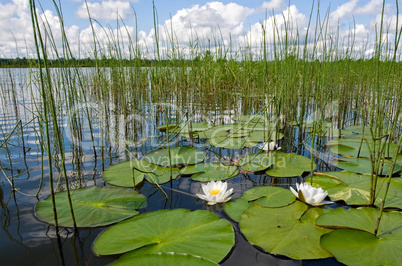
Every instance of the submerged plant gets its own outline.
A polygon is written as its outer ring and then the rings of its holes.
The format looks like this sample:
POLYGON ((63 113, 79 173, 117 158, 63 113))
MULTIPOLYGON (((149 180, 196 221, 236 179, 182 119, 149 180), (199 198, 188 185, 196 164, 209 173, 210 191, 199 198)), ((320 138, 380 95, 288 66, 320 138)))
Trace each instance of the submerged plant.
POLYGON ((218 181, 211 181, 206 184, 202 184, 202 187, 204 194, 196 194, 199 198, 208 202, 208 205, 214 205, 217 203, 223 203, 228 201, 232 198, 227 196, 231 195, 233 192, 233 188, 227 190, 227 184, 226 182, 218 181))
POLYGON ((332 202, 327 201, 323 201, 328 194, 328 192, 323 190, 321 187, 319 188, 312 187, 311 185, 306 182, 304 183, 296 183, 297 191, 297 193, 291 186, 290 189, 295 196, 301 201, 310 205, 317 206, 332 203, 332 202))

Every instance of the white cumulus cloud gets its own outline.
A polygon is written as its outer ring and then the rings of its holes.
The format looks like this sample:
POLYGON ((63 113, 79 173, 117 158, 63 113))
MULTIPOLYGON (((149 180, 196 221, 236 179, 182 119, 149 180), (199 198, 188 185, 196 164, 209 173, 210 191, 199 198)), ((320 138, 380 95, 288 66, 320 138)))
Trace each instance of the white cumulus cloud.
POLYGON ((233 3, 226 4, 226 5, 220 2, 211 2, 202 6, 198 5, 195 5, 190 8, 180 9, 174 16, 159 27, 159 31, 163 38, 163 39, 168 40, 172 35, 171 29, 173 29, 173 36, 180 42, 189 42, 189 40, 194 40, 196 36, 200 38, 211 37, 214 35, 218 38, 223 37, 226 39, 231 35, 237 35, 242 33, 244 29, 244 23, 247 17, 254 12, 252 9, 233 3))
POLYGON ((275 15, 270 17, 262 23, 256 23, 250 27, 250 31, 244 36, 240 38, 244 39, 239 41, 250 46, 260 46, 264 36, 262 31, 265 31, 265 39, 268 44, 271 44, 275 42, 279 43, 284 41, 285 36, 287 35, 289 39, 288 41, 297 37, 301 40, 306 31, 305 27, 308 21, 305 15, 299 12, 295 5, 291 5, 280 14, 275 15))
POLYGON ((263 12, 267 11, 270 12, 270 11, 283 8, 285 5, 284 0, 270 0, 272 1, 264 2, 263 3, 260 7, 255 10, 258 12, 263 12))
POLYGON ((96 2, 92 3, 87 1, 87 4, 83 3, 76 12, 77 16, 81 18, 88 18, 88 14, 87 5, 88 7, 91 18, 98 20, 104 20, 108 21, 115 20, 120 18, 125 19, 128 15, 132 14, 132 12, 129 1, 120 1, 106 0, 108 1, 103 1, 99 3, 96 2))
MULTIPOLYGON (((358 5, 359 0, 350 0, 350 1, 343 4, 337 7, 335 11, 333 11, 330 15, 331 20, 336 20, 344 18, 349 18, 355 15, 370 15, 377 14, 381 13, 383 1, 381 0, 371 0, 366 4, 362 6, 358 5)), ((385 7, 385 12, 387 12, 391 9, 389 4, 385 4, 384 9, 385 7)))

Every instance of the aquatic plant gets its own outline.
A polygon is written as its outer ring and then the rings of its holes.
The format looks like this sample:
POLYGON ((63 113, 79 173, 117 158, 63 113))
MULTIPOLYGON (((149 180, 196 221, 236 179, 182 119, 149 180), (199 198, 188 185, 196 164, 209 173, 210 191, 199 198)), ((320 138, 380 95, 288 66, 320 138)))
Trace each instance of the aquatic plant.
POLYGON ((198 195, 196 196, 205 201, 207 201, 208 205, 214 205, 218 203, 223 203, 229 201, 232 197, 228 197, 233 193, 233 188, 229 189, 228 190, 227 183, 228 182, 216 181, 211 181, 206 184, 202 184, 202 189, 204 193, 205 194, 196 194, 198 195))

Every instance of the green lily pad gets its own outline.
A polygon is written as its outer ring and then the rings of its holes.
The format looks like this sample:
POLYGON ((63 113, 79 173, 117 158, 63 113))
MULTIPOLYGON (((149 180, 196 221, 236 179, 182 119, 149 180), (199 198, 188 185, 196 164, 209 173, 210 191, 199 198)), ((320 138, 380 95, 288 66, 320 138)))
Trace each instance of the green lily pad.
POLYGON ((217 137, 209 139, 208 141, 211 146, 229 149, 240 149, 246 147, 253 147, 257 145, 259 143, 255 142, 251 142, 245 138, 234 138, 223 136, 221 137, 217 137))
MULTIPOLYGON (((344 171, 338 172, 315 173, 313 180, 313 185, 321 187, 328 192, 328 196, 334 201, 343 200, 349 205, 369 205, 370 201, 371 175, 366 175, 368 174, 361 175, 348 171, 344 171)), ((398 208, 402 209, 402 179, 398 177, 394 177, 391 182, 385 204, 385 207, 390 208, 398 208)), ((377 200, 375 201, 375 205, 379 206, 384 195, 386 186, 385 183, 387 179, 379 177, 377 187, 377 200)), ((307 177, 306 182, 310 182, 311 177, 307 177)))
POLYGON ((251 206, 251 204, 246 199, 242 198, 236 198, 238 199, 233 199, 226 203, 225 202, 224 209, 225 212, 233 221, 238 222, 239 222, 241 216, 245 210, 251 206))
MULTIPOLYGON (((346 128, 342 130, 342 135, 349 138, 360 138, 362 135, 362 126, 350 126, 348 127, 344 127, 346 128)), ((370 134, 370 132, 369 128, 366 127, 364 130, 365 130, 365 135, 367 138, 370 134)))
POLYGON ((250 202, 251 201, 260 206, 265 207, 282 207, 290 204, 294 202, 296 198, 290 190, 281 187, 269 186, 264 186, 260 187, 254 187, 245 191, 242 196, 244 198, 250 202))
POLYGON ((323 235, 321 239, 321 245, 330 252, 338 261, 347 265, 398 265, 402 259, 402 242, 394 240, 385 240, 377 237, 370 233, 362 231, 343 229, 336 230, 328 234, 323 235))
POLYGON ((228 129, 224 127, 220 126, 215 126, 205 131, 193 133, 193 136, 205 139, 209 139, 211 138, 218 137, 227 136, 228 132, 228 129))
POLYGON ((206 170, 206 165, 210 163, 199 163, 201 164, 189 165, 184 167, 180 169, 180 174, 183 175, 192 175, 198 173, 205 172, 206 170))
POLYGON ((118 254, 129 252, 120 258, 125 260, 137 255, 172 252, 188 254, 201 257, 215 262, 219 262, 226 256, 233 246, 235 242, 233 229, 231 225, 227 220, 219 219, 218 216, 211 212, 201 210, 195 211, 191 211, 184 209, 178 209, 174 210, 163 210, 139 215, 133 218, 117 224, 107 229, 99 235, 94 243, 93 248, 96 255, 107 255, 118 254))
POLYGON ((145 160, 140 160, 143 161, 142 168, 143 171, 146 172, 145 177, 145 179, 149 182, 153 184, 157 183, 158 184, 162 184, 168 182, 172 177, 172 180, 177 178, 179 175, 179 168, 175 168, 163 167, 147 163, 145 160))
POLYGON ((245 128, 246 124, 242 123, 234 123, 230 129, 229 130, 228 136, 232 138, 237 138, 244 137, 248 136, 248 135, 252 130, 245 128))
POLYGON ((274 131, 254 131, 250 133, 249 134, 247 138, 249 142, 267 142, 279 140, 283 138, 285 136, 281 133, 277 133, 274 131))
POLYGON ((237 175, 239 171, 236 165, 227 165, 220 163, 212 163, 208 163, 200 164, 192 166, 188 166, 182 169, 180 173, 186 174, 193 173, 191 179, 198 181, 206 182, 211 181, 225 180, 237 175))
MULTIPOLYGON (((188 146, 184 146, 180 147, 170 148, 170 152, 171 166, 179 166, 199 163, 199 162, 203 161, 205 156, 204 152, 192 147, 188 146)), ((162 149, 160 150, 152 151, 144 157, 147 162, 165 167, 169 167, 169 156, 168 149, 162 149)))
MULTIPOLYGON (((361 125, 359 126, 354 126, 344 127, 346 128, 342 130, 342 135, 344 135, 346 139, 347 138, 361 138, 363 134, 362 126, 361 125)), ((370 128, 366 126, 364 129, 364 133, 365 137, 371 139, 371 137, 370 128)), ((386 131, 388 130, 385 130, 384 134, 389 134, 391 133, 386 131)))
POLYGON ((262 171, 268 168, 272 165, 274 164, 274 158, 273 153, 269 153, 261 152, 263 153, 254 154, 250 154, 243 157, 239 160, 239 164, 241 168, 247 171, 251 172, 255 172, 262 171))
MULTIPOLYGON (((379 211, 377 208, 369 207, 362 207, 358 208, 347 209, 341 208, 334 209, 329 212, 322 215, 316 220, 316 225, 332 229, 355 229, 365 231, 373 234, 376 226, 377 220, 379 216, 379 211)), ((378 235, 386 234, 392 226, 393 217, 391 214, 396 212, 383 212, 383 214, 379 228, 378 235)), ((402 213, 398 213, 400 218, 398 219, 402 219, 402 213)))
MULTIPOLYGON (((367 158, 341 158, 335 161, 334 160, 334 165, 341 169, 348 170, 354 172, 363 174, 366 173, 368 174, 372 172, 371 164, 371 160, 367 158)), ((388 161, 384 161, 384 162, 380 164, 381 170, 380 168, 379 175, 389 175, 391 168, 392 163, 388 161)), ((395 165, 393 172, 394 173, 396 173, 402 170, 402 169, 399 165, 395 165)))
MULTIPOLYGON (((364 157, 370 158, 370 152, 365 140, 361 145, 361 138, 344 138, 342 139, 338 139, 327 142, 327 144, 330 148, 331 152, 346 156, 357 157, 364 157), (360 148, 360 153, 358 152, 360 148)), ((397 149, 397 145, 393 143, 389 144, 389 142, 386 146, 386 157, 390 157, 394 155, 397 149)), ((369 140, 370 149, 373 150, 373 141, 369 140)))
POLYGON ((122 186, 127 187, 133 187, 133 169, 135 169, 134 173, 136 185, 145 178, 149 182, 153 184, 157 183, 162 184, 170 181, 170 171, 172 171, 172 179, 176 179, 179 175, 179 168, 173 168, 163 167, 149 163, 143 159, 141 160, 137 160, 125 162, 116 165, 108 168, 103 174, 105 181, 114 185, 122 186))
POLYGON ((133 256, 129 258, 120 258, 115 262, 109 265, 113 266, 124 265, 131 265, 154 266, 158 265, 163 266, 186 266, 190 265, 201 266, 215 266, 220 265, 209 260, 199 257, 194 256, 187 254, 165 253, 160 253, 156 254, 148 254, 133 256))
POLYGON ((373 234, 379 214, 379 210, 374 208, 363 208, 346 210, 339 208, 325 214, 317 219, 316 223, 322 226, 333 228, 343 228, 322 236, 321 241, 321 245, 335 256, 338 261, 348 265, 398 265, 402 258, 402 229, 401 227, 402 213, 398 212, 384 212, 382 216, 377 236, 373 234))
POLYGON ((290 204, 294 202, 296 198, 290 190, 279 187, 267 186, 262 187, 257 187, 251 188, 247 190, 243 193, 242 198, 232 200, 225 204, 224 210, 231 219, 238 222, 242 213, 249 207, 256 204, 263 207, 282 207, 290 204))
POLYGON ((184 133, 183 134, 191 132, 200 132, 205 131, 211 128, 211 125, 207 122, 199 122, 195 123, 191 123, 191 125, 190 127, 190 123, 185 123, 184 126, 181 126, 181 130, 180 133, 184 133))
MULTIPOLYGON (((107 225, 124 220, 138 214, 135 209, 146 207, 146 200, 144 196, 131 189, 115 187, 94 187, 78 189, 71 192, 71 197, 77 227, 94 227, 107 225)), ((73 227, 73 222, 71 216, 70 209, 68 201, 67 192, 59 192, 54 195, 55 197, 58 221, 59 226, 68 227, 73 227)), ((51 196, 48 196, 47 198, 38 202, 35 208, 35 212, 38 219, 51 224, 54 224, 51 196)))
POLYGON ((143 181, 145 174, 142 172, 135 169, 142 169, 141 164, 138 160, 131 160, 133 161, 128 161, 117 164, 109 167, 103 173, 103 177, 106 182, 115 185, 125 187, 132 187, 135 185, 137 185, 143 181), (133 181, 133 176, 135 180, 135 184, 133 181))
POLYGON ((259 115, 244 115, 233 118, 233 120, 238 122, 253 123, 269 123, 269 119, 267 116, 259 115))
POLYGON ((295 201, 293 204, 279 208, 265 208, 257 205, 250 207, 241 215, 239 224, 241 231, 251 244, 259 246, 269 253, 281 255, 294 259, 319 259, 333 256, 320 246, 320 236, 331 231, 331 229, 321 228, 315 225, 316 218, 325 212, 325 209, 316 207, 308 209, 307 205, 299 201, 295 201))
MULTIPOLYGON (((294 153, 285 153, 278 151, 274 151, 274 167, 266 170, 266 174, 276 177, 286 177, 301 176, 305 172, 309 172, 311 169, 311 159, 305 157, 294 153)), ((313 169, 316 169, 316 165, 313 161, 313 169)))

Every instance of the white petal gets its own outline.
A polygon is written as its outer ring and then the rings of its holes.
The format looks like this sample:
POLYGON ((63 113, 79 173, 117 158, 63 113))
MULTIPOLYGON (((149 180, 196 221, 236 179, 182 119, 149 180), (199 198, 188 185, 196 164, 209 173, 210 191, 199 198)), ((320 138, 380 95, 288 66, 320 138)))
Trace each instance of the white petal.
POLYGON ((230 197, 229 197, 223 200, 225 201, 222 202, 226 202, 230 200, 232 198, 230 197))
POLYGON ((200 194, 196 194, 198 198, 202 199, 203 200, 208 201, 208 197, 204 195, 200 194))
POLYGON ((221 192, 222 190, 224 194, 225 193, 227 189, 227 183, 225 182, 223 182, 221 188, 221 192))
POLYGON ((322 202, 327 195, 326 193, 322 193, 318 194, 313 197, 314 201, 313 203, 316 204, 318 204, 322 202))
POLYGON ((223 194, 223 198, 226 198, 233 193, 233 188, 230 189, 223 194))
POLYGON ((218 202, 214 201, 208 201, 208 203, 206 204, 210 205, 214 205, 218 202))
POLYGON ((209 194, 208 185, 202 184, 202 189, 205 195, 208 195, 209 194))
POLYGON ((292 188, 294 187, 290 187, 291 192, 298 198, 298 193, 292 188))

